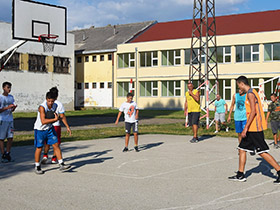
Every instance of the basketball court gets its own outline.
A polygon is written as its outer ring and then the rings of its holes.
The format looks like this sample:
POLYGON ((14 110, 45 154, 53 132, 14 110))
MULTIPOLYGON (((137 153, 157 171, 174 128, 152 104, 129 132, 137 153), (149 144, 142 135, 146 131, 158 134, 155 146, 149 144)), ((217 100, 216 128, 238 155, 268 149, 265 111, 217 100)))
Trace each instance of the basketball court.
MULTIPOLYGON (((238 182, 228 181, 227 177, 233 175, 237 168, 238 162, 237 147, 237 138, 203 137, 201 142, 194 144, 189 143, 190 136, 154 135, 140 135, 140 153, 133 152, 133 137, 130 142, 129 152, 123 154, 124 138, 116 138, 62 143, 63 158, 73 167, 70 171, 62 173, 58 170, 58 165, 48 164, 41 167, 45 171, 45 175, 37 175, 33 172, 34 166, 34 146, 14 147, 12 152, 15 162, 0 165, 0 174, 2 193, 0 205, 0 209, 123 209, 265 209, 278 209, 278 198, 280 194, 280 186, 272 184, 275 178, 275 171, 263 160, 256 156, 248 156, 246 171, 247 182, 238 182)), ((279 150, 271 149, 271 153, 276 159, 280 160, 279 150)))

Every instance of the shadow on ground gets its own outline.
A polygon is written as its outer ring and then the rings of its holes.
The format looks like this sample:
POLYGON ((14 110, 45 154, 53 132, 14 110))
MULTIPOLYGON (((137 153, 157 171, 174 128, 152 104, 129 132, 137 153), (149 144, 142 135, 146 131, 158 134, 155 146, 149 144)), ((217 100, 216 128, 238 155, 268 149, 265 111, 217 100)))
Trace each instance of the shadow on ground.
MULTIPOLYGON (((11 155, 14 161, 9 163, 0 163, 0 179, 10 178, 11 176, 15 176, 19 174, 28 172, 33 173, 34 167, 34 154, 35 150, 34 146, 25 146, 21 147, 13 147, 11 155)), ((101 156, 105 155, 113 150, 106 150, 99 152, 79 153, 84 149, 94 145, 89 145, 73 147, 66 147, 62 149, 63 153, 67 152, 76 151, 80 154, 64 158, 66 163, 71 161, 72 168, 68 171, 73 172, 77 169, 85 165, 92 164, 99 164, 114 157, 99 158, 101 156)), ((58 170, 58 165, 54 165, 50 168, 44 169, 45 165, 42 165, 42 169, 46 172, 54 170, 58 170)), ((49 159, 53 153, 51 149, 49 153, 49 159)), ((49 164, 46 165, 50 166, 49 164)))
POLYGON ((263 158, 256 158, 257 161, 259 161, 259 165, 247 171, 246 170, 245 177, 249 177, 250 176, 254 173, 261 173, 263 175, 267 176, 271 178, 278 178, 271 172, 272 168, 274 170, 272 166, 266 162, 263 158))

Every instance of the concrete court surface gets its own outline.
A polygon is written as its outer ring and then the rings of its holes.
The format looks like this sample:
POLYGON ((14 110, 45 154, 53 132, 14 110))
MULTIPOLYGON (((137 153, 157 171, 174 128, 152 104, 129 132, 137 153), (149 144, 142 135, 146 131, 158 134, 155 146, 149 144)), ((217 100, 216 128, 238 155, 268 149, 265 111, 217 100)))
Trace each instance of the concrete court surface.
MULTIPOLYGON (((62 143, 63 155, 67 163, 72 164, 72 168, 69 172, 60 173, 57 165, 49 164, 41 167, 47 172, 43 175, 36 175, 33 171, 33 154, 34 146, 13 147, 12 154, 16 161, 9 163, 0 163, 0 180, 1 192, 0 209, 37 209, 103 209, 108 210, 112 209, 125 210, 142 209, 140 210, 155 209, 230 209, 234 210, 241 209, 279 209, 280 185, 273 184, 275 177, 275 171, 263 160, 256 156, 248 156, 246 169, 247 182, 238 182, 228 181, 227 177, 233 175, 238 166, 237 139, 233 138, 209 137, 203 137, 201 142, 193 144, 189 143, 190 136, 159 135, 140 135, 140 150, 139 154, 132 150, 134 143, 131 137, 129 152, 123 154, 124 138, 116 138, 62 143)), ((271 147, 271 154, 280 161, 280 151, 271 147)))

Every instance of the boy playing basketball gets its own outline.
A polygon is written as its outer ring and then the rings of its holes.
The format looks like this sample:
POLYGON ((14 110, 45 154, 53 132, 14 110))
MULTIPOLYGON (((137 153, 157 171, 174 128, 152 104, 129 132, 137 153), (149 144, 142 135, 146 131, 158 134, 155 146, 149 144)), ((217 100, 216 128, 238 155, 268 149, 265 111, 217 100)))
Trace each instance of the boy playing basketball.
MULTIPOLYGON (((67 134, 68 132, 71 137, 72 133, 71 130, 68 124, 65 114, 65 110, 63 104, 59 101, 57 100, 58 94, 58 89, 55 87, 54 87, 49 90, 49 91, 54 94, 56 98, 55 103, 57 106, 56 112, 59 116, 62 121, 66 127, 67 129, 67 134)), ((60 147, 61 141, 61 129, 60 120, 57 120, 57 121, 53 123, 54 128, 56 132, 58 140, 58 144, 60 147)), ((50 145, 46 144, 44 148, 44 153, 43 158, 41 162, 42 164, 46 164, 48 159, 48 152, 50 148, 50 145)), ((50 162, 54 164, 57 163, 57 158, 55 154, 54 153, 50 162)))
POLYGON ((10 162, 11 160, 10 152, 12 144, 13 138, 13 117, 12 113, 16 108, 17 107, 14 103, 14 99, 12 95, 8 94, 11 92, 11 88, 12 84, 9 82, 4 82, 2 85, 3 90, 3 94, 1 95, 0 96, 0 146, 2 157, 2 162, 10 162), (8 139, 7 146, 6 150, 5 152, 4 145, 4 141, 7 137, 7 141, 8 139))
POLYGON ((249 85, 248 80, 245 76, 241 76, 237 78, 237 84, 240 90, 247 94, 245 100, 245 104, 247 116, 247 122, 241 134, 242 139, 238 147, 239 151, 239 169, 236 175, 228 178, 231 180, 244 182, 246 179, 244 173, 246 161, 246 152, 253 152, 256 148, 256 153, 259 155, 277 171, 278 178, 273 182, 280 185, 280 166, 275 160, 268 152, 269 148, 265 141, 264 136, 263 130, 267 129, 266 121, 264 115, 260 98, 256 90, 252 89, 249 85))
POLYGON ((125 141, 125 147, 123 150, 123 152, 127 152, 128 151, 128 147, 129 139, 132 127, 134 135, 135 146, 134 148, 136 152, 139 152, 138 145, 138 119, 139 111, 137 105, 133 100, 133 95, 132 93, 128 93, 127 96, 127 101, 122 104, 119 110, 119 112, 116 120, 115 123, 117 126, 121 115, 123 111, 125 115, 125 128, 126 132, 125 141))
POLYGON ((49 92, 46 95, 46 101, 41 104, 38 109, 38 112, 36 121, 34 125, 34 135, 35 137, 34 144, 36 148, 35 153, 35 173, 38 174, 42 174, 45 172, 41 170, 40 159, 41 154, 44 143, 48 144, 53 146, 54 152, 55 153, 58 160, 59 166, 60 171, 64 171, 70 168, 70 165, 65 164, 63 161, 61 151, 59 147, 58 142, 57 135, 52 124, 58 120, 59 120, 59 116, 56 114, 57 104, 54 103, 56 97, 53 93, 49 92))

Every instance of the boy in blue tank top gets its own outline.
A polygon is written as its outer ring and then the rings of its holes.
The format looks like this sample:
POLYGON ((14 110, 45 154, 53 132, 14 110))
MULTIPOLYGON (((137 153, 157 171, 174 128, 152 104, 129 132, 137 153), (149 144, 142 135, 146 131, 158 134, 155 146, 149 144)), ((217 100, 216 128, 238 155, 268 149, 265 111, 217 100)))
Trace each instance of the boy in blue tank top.
POLYGON ((231 119, 231 114, 234 108, 234 105, 236 105, 235 111, 234 114, 235 128, 237 134, 238 132, 238 139, 239 143, 241 142, 242 138, 241 134, 246 124, 247 120, 245 104, 246 97, 246 93, 243 92, 239 89, 238 93, 234 94, 232 98, 232 101, 227 122, 230 123, 231 119))

